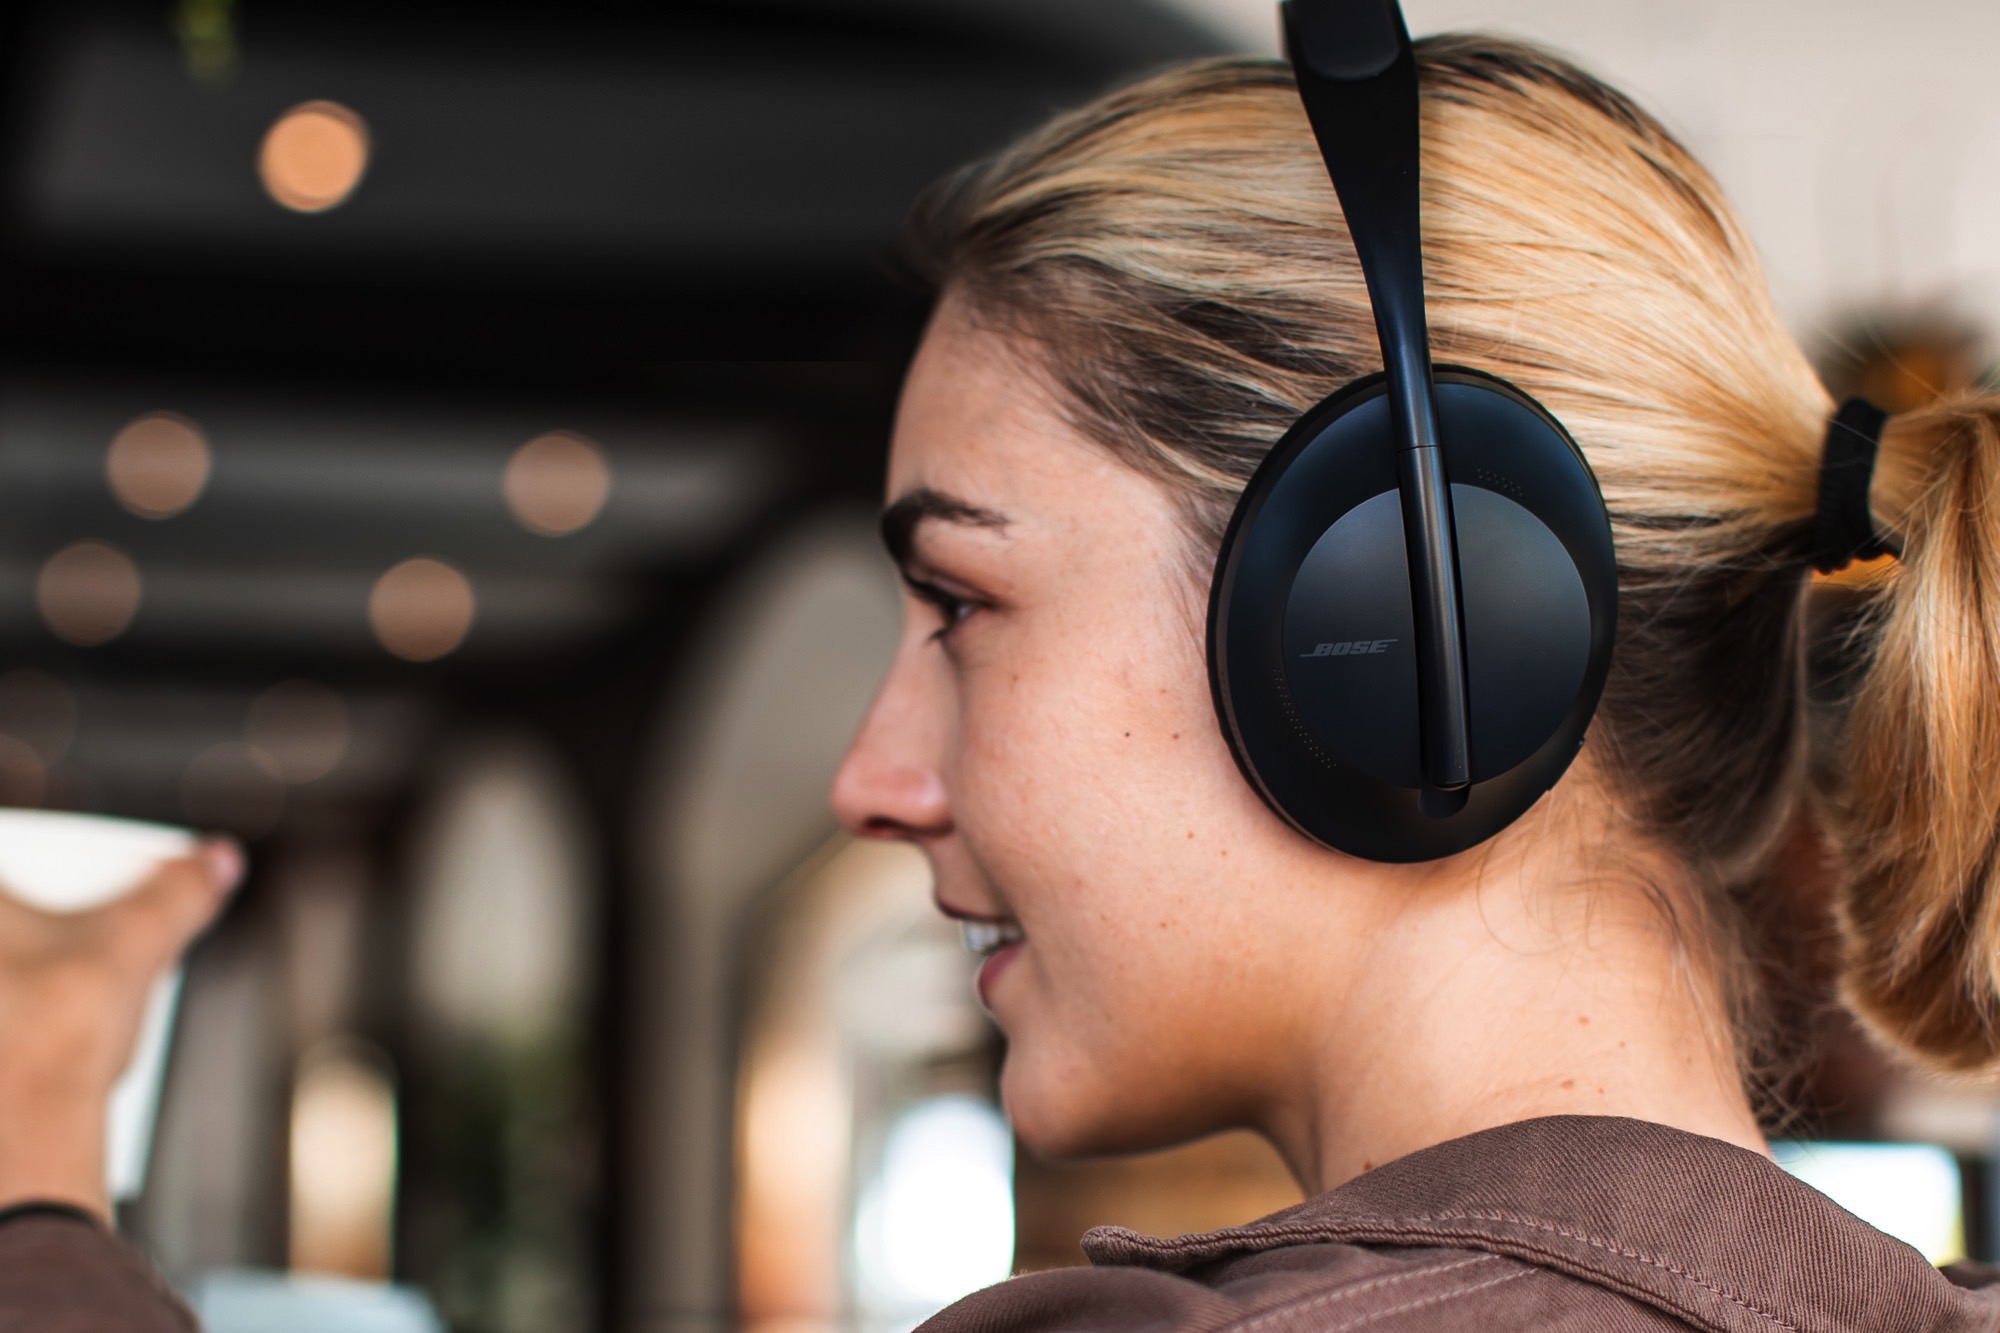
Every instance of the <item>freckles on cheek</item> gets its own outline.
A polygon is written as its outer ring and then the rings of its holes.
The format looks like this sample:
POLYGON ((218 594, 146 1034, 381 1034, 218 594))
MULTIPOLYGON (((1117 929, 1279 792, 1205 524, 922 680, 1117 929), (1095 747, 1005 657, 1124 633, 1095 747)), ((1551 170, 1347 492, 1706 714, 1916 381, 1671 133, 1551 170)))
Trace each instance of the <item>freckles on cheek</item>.
POLYGON ((958 778, 962 795, 1009 804, 1033 804, 1036 795, 1067 784, 1075 775, 1072 752, 1079 723, 1075 693, 1029 668, 1010 671, 967 697, 959 739, 958 778))
POLYGON ((984 637, 968 638, 959 685, 962 708, 952 781, 961 825, 979 825, 1001 816, 1039 822, 1038 835, 1069 834, 1072 840, 1109 833, 1136 834, 1162 806, 1179 807, 1207 792, 1204 764, 1234 775, 1224 747, 1219 767, 1205 750, 1223 746, 1212 712, 1200 636, 1191 632, 1174 586, 1158 570, 1136 569, 1123 557, 1108 568, 1078 560, 1073 578, 994 622, 967 626, 984 637))

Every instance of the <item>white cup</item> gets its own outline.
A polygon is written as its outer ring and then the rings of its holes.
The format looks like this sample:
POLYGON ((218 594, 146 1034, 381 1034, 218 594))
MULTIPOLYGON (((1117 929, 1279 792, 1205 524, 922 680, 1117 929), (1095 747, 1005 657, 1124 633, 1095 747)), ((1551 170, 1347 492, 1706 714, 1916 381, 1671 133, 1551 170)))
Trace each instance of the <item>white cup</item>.
POLYGON ((321 1275, 262 1272, 251 1270, 214 1270, 198 1276, 186 1293, 206 1333, 370 1333, 444 1333, 444 1326, 427 1299, 415 1289, 321 1275))
MULTIPOLYGON (((141 885, 160 862, 192 854, 199 842, 194 832, 183 828, 92 815, 0 808, 0 891, 41 910, 61 913, 86 911, 113 901, 141 885)), ((176 964, 156 982, 149 997, 133 1057, 111 1094, 108 1115, 107 1174, 111 1197, 120 1201, 136 1197, 143 1186, 156 1117, 173 1019, 184 970, 176 964)))

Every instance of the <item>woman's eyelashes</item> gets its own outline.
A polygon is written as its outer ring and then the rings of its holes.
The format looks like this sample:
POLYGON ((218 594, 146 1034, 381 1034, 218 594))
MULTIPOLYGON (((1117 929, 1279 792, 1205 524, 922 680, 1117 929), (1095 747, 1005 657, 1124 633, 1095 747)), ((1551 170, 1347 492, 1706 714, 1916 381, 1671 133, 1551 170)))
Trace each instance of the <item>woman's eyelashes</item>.
POLYGON ((955 593, 937 584, 905 574, 904 581, 912 595, 934 608, 943 622, 929 637, 931 641, 943 641, 955 627, 982 605, 975 600, 955 593))

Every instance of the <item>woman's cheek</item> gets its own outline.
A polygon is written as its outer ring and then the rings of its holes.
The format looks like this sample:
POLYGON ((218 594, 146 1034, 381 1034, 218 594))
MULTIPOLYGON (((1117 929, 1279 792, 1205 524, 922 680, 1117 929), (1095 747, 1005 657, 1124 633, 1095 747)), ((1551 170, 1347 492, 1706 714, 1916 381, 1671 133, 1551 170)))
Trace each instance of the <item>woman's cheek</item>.
POLYGON ((1032 765, 1052 744, 1057 724, 1050 695, 1060 696, 1060 687, 1052 691, 1043 664, 1008 641, 1007 626, 977 626, 984 636, 969 633, 976 627, 968 623, 958 665, 958 687, 960 695, 962 748, 967 762, 998 770, 1032 765))

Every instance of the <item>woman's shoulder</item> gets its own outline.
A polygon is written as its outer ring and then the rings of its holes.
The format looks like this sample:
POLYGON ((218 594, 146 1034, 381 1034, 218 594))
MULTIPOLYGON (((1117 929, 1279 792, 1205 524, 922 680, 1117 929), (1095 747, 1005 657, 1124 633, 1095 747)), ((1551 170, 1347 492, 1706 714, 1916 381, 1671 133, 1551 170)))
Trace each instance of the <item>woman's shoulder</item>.
POLYGON ((65 1205, 33 1203, 0 1210, 0 1329, 118 1330, 122 1333, 194 1333, 196 1320, 138 1249, 79 1210, 65 1205))
POLYGON ((925 1333, 1024 1333, 1036 1330, 1256 1330, 1267 1333, 1368 1329, 1372 1332, 1515 1329, 1650 1332, 1689 1329, 1685 1322, 1569 1276, 1499 1254, 1439 1247, 1378 1247, 1343 1243, 1289 1244, 1229 1262, 1215 1274, 1176 1274, 1137 1266, 1111 1265, 1043 1272, 1010 1280, 960 1301, 925 1326, 925 1333))
POLYGON ((1169 1239, 1102 1227, 1084 1238, 1091 1267, 1017 1279, 973 1296, 938 1317, 934 1333, 1069 1328, 1416 1330, 1536 1328, 1771 1330, 1817 1328, 1940 1330, 2000 1327, 2000 1288, 1977 1268, 1941 1273, 1910 1248, 1860 1221, 1765 1158, 1729 1144, 1648 1122, 1610 1117, 1553 1117, 1502 1126, 1420 1151, 1293 1208, 1245 1226, 1169 1239))

